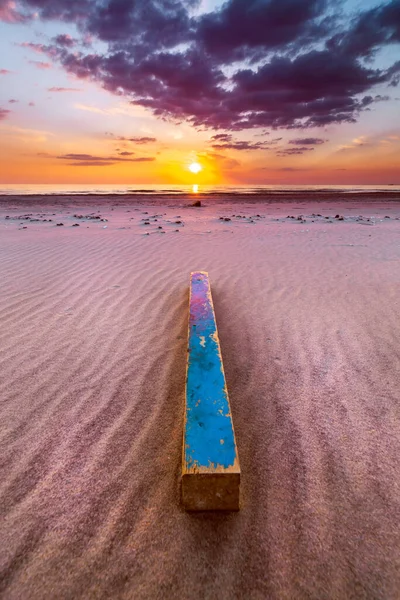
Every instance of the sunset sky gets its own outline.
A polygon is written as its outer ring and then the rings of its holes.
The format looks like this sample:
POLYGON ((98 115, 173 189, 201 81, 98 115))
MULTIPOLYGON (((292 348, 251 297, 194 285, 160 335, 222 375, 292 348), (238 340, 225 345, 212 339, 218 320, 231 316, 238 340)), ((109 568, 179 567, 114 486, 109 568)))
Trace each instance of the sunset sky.
POLYGON ((301 184, 400 184, 400 0, 384 3, 371 0, 348 0, 329 2, 318 0, 81 0, 0 0, 0 183, 100 183, 301 184), (204 169, 195 177, 187 167, 197 160, 204 169))

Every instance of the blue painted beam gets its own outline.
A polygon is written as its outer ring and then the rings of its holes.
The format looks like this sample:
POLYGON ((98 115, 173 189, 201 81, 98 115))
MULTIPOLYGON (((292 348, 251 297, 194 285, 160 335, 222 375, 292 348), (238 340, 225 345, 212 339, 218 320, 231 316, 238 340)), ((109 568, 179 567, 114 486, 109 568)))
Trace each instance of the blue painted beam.
POLYGON ((233 425, 221 354, 208 274, 204 272, 193 272, 191 276, 189 310, 188 355, 187 363, 182 475, 182 492, 183 504, 187 510, 239 510, 240 469, 233 425))

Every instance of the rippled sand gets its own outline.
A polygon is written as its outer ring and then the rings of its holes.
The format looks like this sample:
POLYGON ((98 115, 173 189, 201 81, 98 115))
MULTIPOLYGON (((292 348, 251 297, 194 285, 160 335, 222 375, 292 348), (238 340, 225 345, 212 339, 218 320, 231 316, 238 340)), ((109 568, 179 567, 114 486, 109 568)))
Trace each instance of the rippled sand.
POLYGON ((152 598, 204 599, 400 598, 400 205, 290 205, 212 204, 200 209, 165 204, 157 207, 103 204, 90 198, 91 205, 70 206, 68 200, 52 205, 43 199, 41 207, 7 201, 0 210, 0 455, 1 465, 0 488, 0 589, 5 599, 152 598), (242 510, 234 514, 186 514, 180 506, 179 486, 185 374, 189 272, 193 270, 209 271, 242 471, 242 510), (91 212, 107 221, 86 218, 91 212), (14 218, 32 213, 29 219, 14 218))

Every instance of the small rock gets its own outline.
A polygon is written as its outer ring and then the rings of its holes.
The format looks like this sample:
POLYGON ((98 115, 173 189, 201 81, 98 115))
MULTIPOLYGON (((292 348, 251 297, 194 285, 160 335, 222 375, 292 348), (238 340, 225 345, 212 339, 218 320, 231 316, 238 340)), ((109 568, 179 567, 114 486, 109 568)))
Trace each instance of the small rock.
POLYGON ((225 222, 231 221, 231 218, 226 217, 225 216, 224 221, 227 221, 225 222))
POLYGON ((57 227, 62 226, 64 226, 64 224, 62 223, 57 223, 56 225, 57 227))
POLYGON ((174 222, 177 224, 182 224, 182 221, 178 220, 174 222))
POLYGON ((162 229, 162 226, 158 226, 158 229, 162 229))
POLYGON ((191 205, 194 207, 201 207, 201 202, 202 201, 198 200, 196 201, 191 205))
POLYGON ((81 226, 77 223, 76 223, 71 226, 73 227, 77 227, 81 226))

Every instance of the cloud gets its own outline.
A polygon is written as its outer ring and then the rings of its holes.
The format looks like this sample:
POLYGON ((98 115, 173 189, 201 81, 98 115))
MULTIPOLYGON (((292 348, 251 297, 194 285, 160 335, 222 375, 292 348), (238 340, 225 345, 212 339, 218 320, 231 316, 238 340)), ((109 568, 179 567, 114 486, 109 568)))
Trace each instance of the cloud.
POLYGON ((16 8, 16 2, 13 0, 0 0, 0 21, 3 21, 7 23, 22 23, 30 19, 30 16, 26 16, 19 12, 16 8))
MULTIPOLYGON (((274 171, 285 172, 292 172, 305 171, 309 170, 308 168, 304 168, 286 167, 281 167, 283 168, 274 169, 274 171)), ((270 170, 268 167, 264 169, 266 169, 270 170)))
POLYGON ((230 0, 224 4, 220 10, 208 14, 200 18, 197 35, 200 43, 204 46, 205 50, 225 63, 230 63, 234 60, 242 60, 252 58, 260 58, 268 51, 306 43, 316 38, 323 28, 317 26, 315 19, 323 15, 326 3, 322 0, 270 0, 266 1, 254 0, 230 0))
POLYGON ((314 150, 314 148, 307 147, 305 146, 306 147, 293 148, 289 148, 281 150, 276 151, 276 155, 281 157, 284 156, 300 155, 314 150))
POLYGON ((91 154, 84 154, 68 153, 70 154, 60 155, 55 158, 66 160, 88 161, 107 162, 111 161, 114 162, 140 162, 151 161, 156 160, 152 157, 143 157, 135 158, 131 159, 112 156, 103 157, 90 155, 91 154))
POLYGON ((214 149, 225 149, 240 150, 256 150, 267 149, 282 139, 283 138, 279 138, 266 142, 257 142, 238 140, 234 138, 231 134, 217 134, 211 137, 211 144, 214 149))
POLYGON ((47 62, 37 61, 31 61, 30 59, 29 63, 37 67, 38 69, 43 70, 51 69, 52 67, 52 65, 51 64, 47 62))
POLYGON ((302 146, 309 145, 319 145, 325 143, 327 140, 320 138, 297 138, 289 140, 289 144, 293 144, 302 146))
POLYGON ((43 158, 55 158, 59 160, 68 161, 68 166, 110 166, 119 163, 151 162, 155 160, 155 157, 145 157, 127 158, 119 156, 104 156, 106 157, 83 153, 70 153, 62 155, 53 155, 43 152, 37 155, 43 158))
MULTIPOLYGON (((0 0, 0 15, 10 22, 29 19, 58 21, 75 25, 79 39, 75 40, 62 33, 54 37, 48 45, 26 42, 25 46, 48 57, 76 77, 92 81, 136 106, 152 112, 156 117, 178 123, 186 121, 196 127, 230 132, 256 128, 273 128, 304 129, 357 121, 361 113, 387 98, 384 94, 373 94, 376 86, 396 86, 400 81, 400 60, 390 64, 389 52, 386 58, 387 66, 376 67, 366 60, 384 46, 400 42, 400 0, 392 0, 368 10, 362 10, 352 18, 341 19, 341 4, 318 0, 228 0, 207 14, 193 17, 191 10, 199 4, 196 0, 20 0, 15 3, 0 0), (87 40, 99 41, 94 50, 86 48, 87 40)), ((237 144, 236 150, 255 150, 255 142, 215 141, 221 145, 237 144)))
POLYGON ((8 115, 11 111, 6 109, 4 109, 0 107, 0 120, 4 120, 8 115))
POLYGON ((51 87, 47 89, 50 92, 79 92, 83 90, 81 88, 63 87, 51 87))
POLYGON ((400 42, 400 0, 393 0, 385 4, 380 3, 379 5, 371 9, 358 14, 347 31, 337 33, 328 40, 327 47, 332 51, 357 57, 369 58, 374 55, 379 47, 390 44, 400 42))
POLYGON ((0 75, 7 75, 12 73, 12 71, 5 69, 0 69, 0 75))
POLYGON ((60 34, 53 38, 54 45, 55 44, 59 46, 70 47, 71 47, 75 45, 76 41, 68 34, 60 34))
POLYGON ((122 137, 122 136, 117 138, 118 140, 123 141, 128 141, 137 144, 141 145, 144 144, 152 143, 157 141, 155 137, 144 136, 132 137, 122 137))
POLYGON ((12 99, 14 98, 8 100, 10 101, 7 101, 11 104, 14 104, 20 102, 16 99, 12 99))
POLYGON ((15 44, 20 47, 29 49, 37 53, 42 54, 47 54, 49 51, 49 47, 44 45, 45 44, 41 44, 30 42, 22 42, 22 43, 15 44))
POLYGON ((31 103, 30 101, 28 105, 31 107, 34 107, 35 105, 35 103, 31 101, 31 103))

